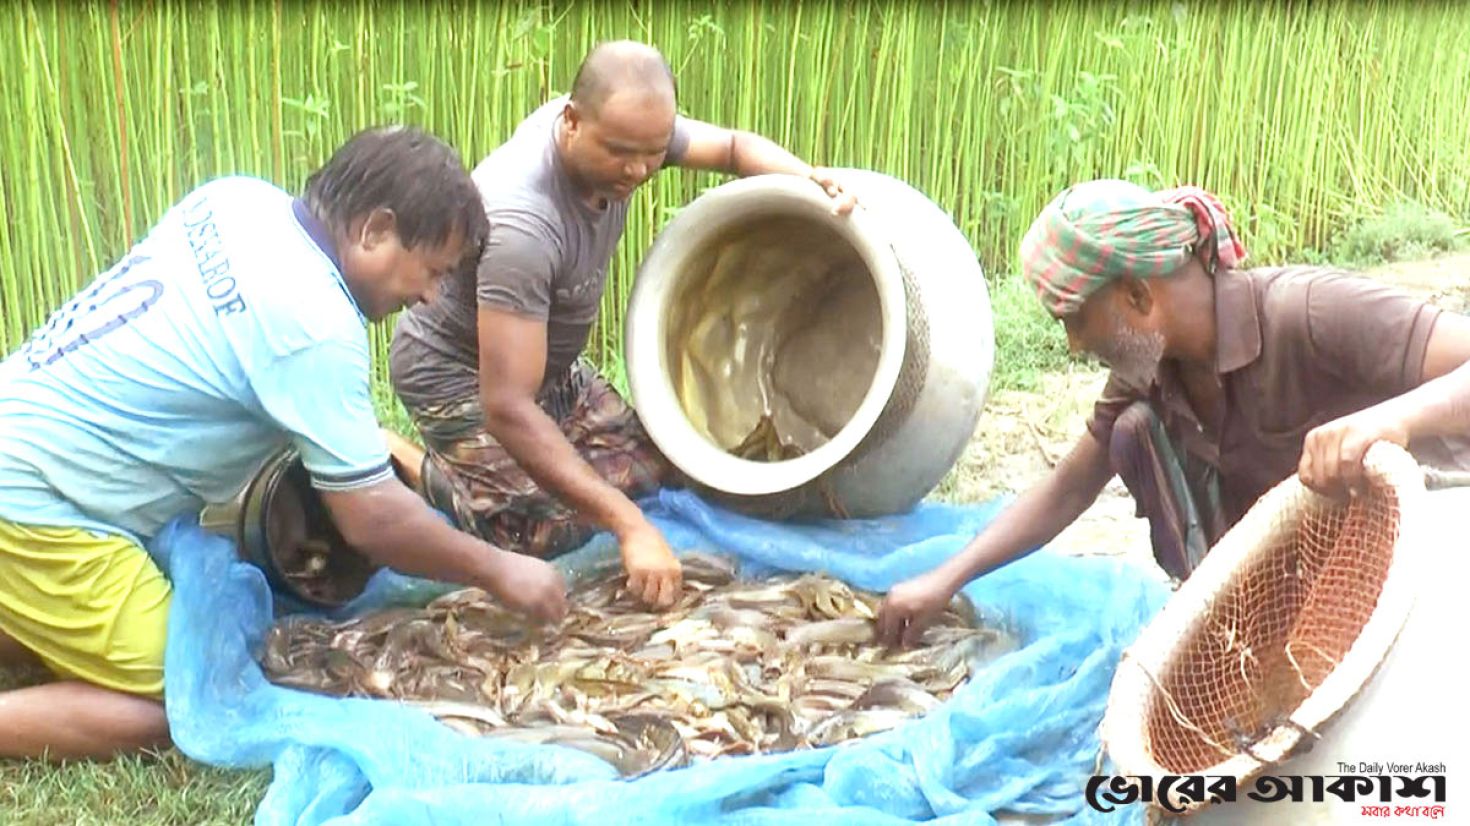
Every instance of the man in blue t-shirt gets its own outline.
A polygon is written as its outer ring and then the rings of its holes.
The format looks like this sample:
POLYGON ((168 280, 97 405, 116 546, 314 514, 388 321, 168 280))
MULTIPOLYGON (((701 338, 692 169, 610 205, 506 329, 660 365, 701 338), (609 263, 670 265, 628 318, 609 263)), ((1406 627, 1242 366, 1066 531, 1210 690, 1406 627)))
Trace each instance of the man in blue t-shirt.
POLYGON ((486 224, 478 194, 457 154, 442 142, 418 130, 393 128, 362 132, 310 178, 300 200, 263 181, 235 176, 207 183, 185 197, 119 263, 80 292, 0 366, 0 661, 36 659, 61 678, 56 682, 0 693, 0 757, 102 757, 167 741, 162 668, 170 585, 142 547, 171 517, 232 498, 270 456, 289 443, 296 448, 342 537, 371 560, 404 572, 484 588, 512 608, 551 621, 565 613, 565 584, 555 569, 542 561, 503 551, 451 528, 396 478, 371 405, 367 323, 431 296, 441 278, 481 244, 486 224))

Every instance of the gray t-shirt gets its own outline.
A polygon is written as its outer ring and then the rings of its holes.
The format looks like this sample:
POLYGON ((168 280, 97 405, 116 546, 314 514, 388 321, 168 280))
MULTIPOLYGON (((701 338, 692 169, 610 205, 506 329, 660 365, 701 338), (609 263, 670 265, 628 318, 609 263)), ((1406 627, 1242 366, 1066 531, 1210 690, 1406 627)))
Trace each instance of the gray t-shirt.
MULTIPOLYGON (((476 269, 467 268, 446 278, 433 302, 413 307, 399 317, 390 351, 390 372, 395 391, 410 409, 472 397, 478 393, 477 307, 490 306, 547 322, 547 360, 543 392, 561 378, 580 355, 596 319, 610 261, 625 224, 627 201, 611 201, 598 210, 579 198, 557 152, 555 138, 566 97, 544 104, 519 125, 510 139, 485 158, 472 173, 489 218, 490 231, 476 269)), ((665 163, 675 163, 687 148, 688 136, 682 118, 678 118, 665 163)))

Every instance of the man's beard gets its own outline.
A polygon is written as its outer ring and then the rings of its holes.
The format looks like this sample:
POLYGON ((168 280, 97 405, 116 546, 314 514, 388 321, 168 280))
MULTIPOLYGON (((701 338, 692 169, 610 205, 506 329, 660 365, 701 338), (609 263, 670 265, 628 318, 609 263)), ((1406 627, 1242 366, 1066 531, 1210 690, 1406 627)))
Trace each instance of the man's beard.
POLYGON ((1159 365, 1164 355, 1165 343, 1163 334, 1157 330, 1145 332, 1137 330, 1125 322, 1120 312, 1113 310, 1113 335, 1107 352, 1097 353, 1119 380, 1132 387, 1148 388, 1156 377, 1159 365))

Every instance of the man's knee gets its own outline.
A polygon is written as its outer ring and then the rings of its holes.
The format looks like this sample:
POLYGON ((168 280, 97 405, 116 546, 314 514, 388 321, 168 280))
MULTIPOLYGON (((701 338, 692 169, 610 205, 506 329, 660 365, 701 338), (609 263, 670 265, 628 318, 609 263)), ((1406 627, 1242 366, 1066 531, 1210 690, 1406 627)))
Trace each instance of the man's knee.
POLYGON ((1150 465, 1155 446, 1153 445, 1158 421, 1158 415, 1147 402, 1139 401, 1126 408, 1114 421, 1108 444, 1110 466, 1130 488, 1141 472, 1150 465))

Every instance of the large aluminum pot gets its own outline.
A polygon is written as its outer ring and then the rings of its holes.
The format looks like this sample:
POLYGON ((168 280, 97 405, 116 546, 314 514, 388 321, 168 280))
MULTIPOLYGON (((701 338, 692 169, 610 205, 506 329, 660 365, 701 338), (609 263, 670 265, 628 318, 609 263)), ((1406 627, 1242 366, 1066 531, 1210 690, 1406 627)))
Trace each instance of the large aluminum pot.
MULTIPOLYGON (((295 447, 285 446, 268 458, 232 501, 205 505, 200 514, 200 527, 235 541, 238 556, 262 570, 273 589, 312 608, 331 609, 341 607, 362 593, 371 577, 381 567, 348 545, 333 522, 319 493, 312 487, 308 473, 295 447), (304 553, 306 547, 319 549, 314 553, 304 553), (308 570, 302 566, 313 564, 319 570, 308 570)), ((402 470, 394 465, 402 480, 402 470)))
POLYGON ((849 217, 831 215, 832 201, 812 182, 785 174, 735 180, 708 191, 687 205, 660 234, 638 272, 626 319, 625 361, 634 407, 656 445, 698 488, 729 505, 767 517, 870 517, 905 511, 922 499, 954 465, 975 428, 993 367, 994 339, 988 292, 976 255, 948 215, 919 192, 894 178, 862 170, 841 170, 842 183, 861 203, 849 217))

